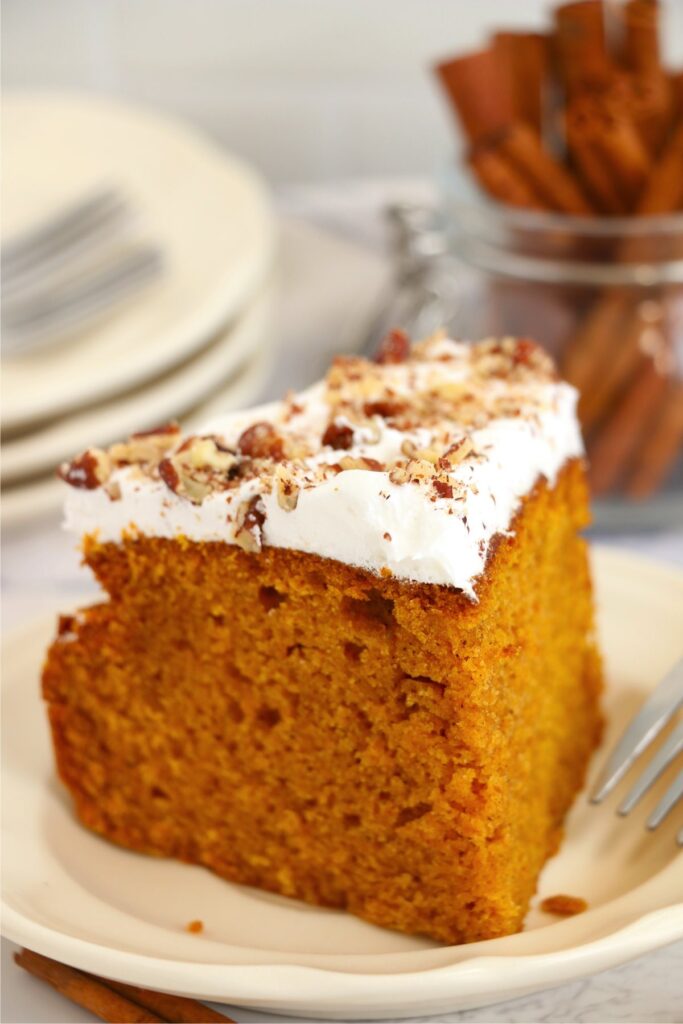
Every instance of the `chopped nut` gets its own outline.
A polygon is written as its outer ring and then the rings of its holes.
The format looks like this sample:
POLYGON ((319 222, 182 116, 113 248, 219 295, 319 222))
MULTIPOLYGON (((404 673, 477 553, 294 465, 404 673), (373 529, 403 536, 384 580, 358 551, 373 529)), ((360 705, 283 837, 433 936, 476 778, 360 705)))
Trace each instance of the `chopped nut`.
POLYGON ((439 497, 449 499, 453 497, 453 488, 450 483, 436 477, 433 482, 434 489, 439 497))
POLYGON ((175 493, 197 504, 201 503, 210 492, 221 488, 231 479, 238 467, 238 460, 235 454, 221 444, 220 440, 212 435, 192 436, 183 443, 176 453, 164 458, 159 465, 159 474, 169 488, 175 493))
POLYGON ((382 463, 374 459, 367 457, 361 457, 345 456, 339 460, 339 465, 342 470, 354 470, 383 471, 385 468, 382 463))
POLYGON ((460 464, 464 461, 473 453, 474 449, 470 438, 466 436, 454 443, 449 447, 439 461, 440 468, 452 468, 460 464))
POLYGON ((153 430, 135 433, 125 442, 112 445, 109 450, 112 461, 119 464, 142 463, 149 463, 155 466, 170 448, 175 444, 180 434, 180 427, 173 422, 153 430))
POLYGON ((171 491, 177 493, 180 486, 180 477, 175 467, 170 459, 163 459, 160 463, 158 468, 160 477, 171 491))
POLYGON ((237 515, 237 524, 235 532, 235 541, 245 552, 256 553, 262 550, 263 527, 266 518, 266 514, 261 495, 256 495, 241 505, 237 515))
POLYGON ((109 477, 111 470, 111 461, 107 452, 97 448, 87 450, 69 462, 63 464, 58 471, 59 476, 72 487, 91 490, 100 487, 109 477))
POLYGON ((322 437, 322 444, 337 449, 348 449, 352 447, 354 439, 354 433, 352 428, 347 425, 332 421, 327 427, 322 437))
POLYGON ((387 334, 381 343, 374 361, 379 364, 392 364, 405 362, 410 357, 410 341, 406 333, 399 329, 394 329, 387 334))
POLYGON ((179 425, 175 420, 143 431, 134 432, 130 438, 136 440, 148 437, 153 437, 167 435, 177 435, 180 431, 179 425))
POLYGON ((300 490, 291 472, 284 465, 278 465, 275 475, 277 490, 278 505, 286 511, 293 511, 296 507, 298 502, 300 490))
POLYGON ((284 444, 282 438, 270 422, 257 422, 245 430, 241 435, 237 444, 238 452, 251 458, 282 459, 284 455, 284 444))
POLYGON ((439 453, 433 448, 426 448, 424 449, 417 449, 414 454, 414 458, 432 463, 435 466, 439 459, 439 453))
POLYGON ((105 492, 111 501, 116 501, 121 500, 122 494, 120 484, 116 481, 109 481, 105 483, 104 488, 105 492))
POLYGON ((385 399, 385 400, 370 401, 365 403, 363 409, 366 416, 372 416, 376 415, 386 419, 394 417, 405 411, 409 407, 405 401, 385 399))
POLYGON ((215 472, 228 472, 235 467, 238 461, 234 452, 220 444, 215 437, 209 435, 194 437, 191 444, 182 447, 176 457, 180 459, 181 463, 189 468, 201 469, 206 468, 215 472))
POLYGON ((409 461, 407 468, 408 474, 412 480, 426 480, 431 478, 436 474, 435 465, 430 461, 416 457, 409 461))

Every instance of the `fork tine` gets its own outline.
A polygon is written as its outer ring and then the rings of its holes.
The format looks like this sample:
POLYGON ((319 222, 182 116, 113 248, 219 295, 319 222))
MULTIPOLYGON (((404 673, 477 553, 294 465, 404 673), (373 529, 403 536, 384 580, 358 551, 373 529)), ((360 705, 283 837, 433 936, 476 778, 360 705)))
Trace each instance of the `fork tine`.
POLYGON ((654 691, 634 720, 630 723, 606 762, 594 787, 591 797, 592 803, 600 803, 613 789, 638 757, 671 719, 683 702, 683 658, 671 670, 654 691))
MULTIPOLYGON (((683 770, 678 775, 646 822, 647 828, 653 830, 657 828, 662 821, 679 800, 683 797, 683 770)), ((681 837, 679 834, 679 841, 681 837)))
POLYGON ((645 768, 642 774, 617 810, 622 815, 627 815, 673 760, 683 749, 683 722, 681 722, 671 734, 666 741, 645 768))
POLYGON ((123 197, 114 189, 106 188, 77 200, 51 217, 47 221, 2 244, 2 261, 3 281, 6 285, 15 277, 26 272, 27 267, 40 262, 70 245, 81 235, 97 228, 102 220, 109 220, 120 215, 127 205, 123 197))

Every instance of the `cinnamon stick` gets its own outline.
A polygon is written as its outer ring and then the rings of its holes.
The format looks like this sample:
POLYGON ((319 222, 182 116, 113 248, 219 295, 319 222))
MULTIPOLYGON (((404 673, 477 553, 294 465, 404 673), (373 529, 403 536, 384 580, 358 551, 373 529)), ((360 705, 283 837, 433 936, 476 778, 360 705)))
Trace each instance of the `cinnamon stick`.
POLYGON ((569 148, 587 190, 607 213, 624 213, 632 210, 642 193, 652 168, 652 159, 629 113, 623 109, 615 93, 607 90, 601 92, 585 92, 573 99, 567 107, 567 140, 569 148))
POLYGON ((515 119, 511 93, 504 80, 500 62, 492 49, 485 49, 436 64, 434 70, 446 93, 452 109, 469 141, 476 144, 502 129, 515 119))
POLYGON ((548 206, 536 193, 533 187, 505 157, 493 147, 480 145, 471 151, 468 158, 468 162, 483 189, 494 198, 507 205, 538 210, 547 210, 548 206))
POLYGON ((673 213, 683 208, 683 122, 681 122, 674 132, 662 155, 653 168, 637 207, 636 211, 639 215, 673 213))
POLYGON ((644 499, 656 492, 666 479, 671 467, 683 447, 683 381, 672 381, 661 405, 656 420, 649 430, 636 454, 633 468, 625 485, 625 494, 636 499, 644 499))
POLYGON ((609 357, 604 362, 592 383, 592 387, 583 391, 579 405, 579 415, 584 431, 589 433, 606 414, 624 389, 631 387, 643 365, 643 361, 650 362, 666 344, 662 331, 664 315, 664 309, 661 303, 654 300, 634 304, 626 295, 622 307, 622 324, 609 351, 609 357))
POLYGON ((623 63, 633 72, 645 75, 660 74, 662 70, 659 36, 659 22, 660 6, 657 0, 628 0, 618 9, 623 21, 621 55, 623 63))
POLYGON ((605 4, 601 0, 575 0, 557 7, 554 13, 555 23, 554 44, 559 70, 566 92, 570 97, 609 78, 614 68, 607 47, 605 4))
POLYGON ((543 126, 544 105, 549 69, 549 50, 547 37, 540 33, 526 32, 498 31, 492 38, 492 49, 501 69, 512 99, 514 119, 524 121, 541 136, 543 126))
POLYGON ((642 355, 632 384, 622 396, 610 417, 603 426, 590 451, 589 476, 592 491, 596 495, 606 494, 621 482, 648 427, 654 417, 669 385, 668 379, 658 371, 652 358, 642 355))
POLYGON ((149 990, 135 986, 102 978, 57 962, 27 949, 14 955, 15 962, 39 979, 45 981, 72 1001, 86 1008, 102 1020, 126 1024, 130 1022, 174 1022, 178 1024, 236 1024, 231 1019, 195 1000, 149 990))
POLYGON ((631 304, 627 295, 621 291, 600 298, 581 321, 579 328, 567 345, 562 357, 561 370, 564 377, 582 393, 588 393, 612 357, 613 350, 626 326, 631 309, 631 304))
POLYGON ((156 1024, 164 1019, 151 1011, 123 997, 89 975, 26 949, 14 955, 15 962, 30 973, 51 985, 55 989, 75 1003, 90 1011, 102 1020, 118 1024, 156 1024))
POLYGON ((651 152, 658 153, 665 141, 670 128, 674 111, 672 84, 661 62, 659 23, 660 6, 657 0, 629 0, 614 11, 621 22, 621 36, 620 57, 621 63, 629 72, 628 84, 631 92, 630 102, 631 112, 645 142, 651 152))
POLYGON ((141 988, 132 985, 106 980, 105 984, 120 994, 159 1014, 163 1019, 181 1024, 225 1024, 229 1022, 234 1023, 232 1019, 218 1012, 195 1000, 141 988))
POLYGON ((570 171, 566 168, 547 151, 536 133, 522 121, 510 125, 501 132, 493 144, 529 184, 541 203, 547 208, 561 212, 578 215, 587 215, 593 212, 593 208, 570 171))

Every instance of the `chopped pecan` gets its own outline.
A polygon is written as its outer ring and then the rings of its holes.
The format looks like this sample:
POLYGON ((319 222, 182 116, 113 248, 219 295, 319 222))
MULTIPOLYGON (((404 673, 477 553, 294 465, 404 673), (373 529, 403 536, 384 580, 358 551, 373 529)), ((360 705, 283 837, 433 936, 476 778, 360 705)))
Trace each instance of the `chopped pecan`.
POLYGON ((147 430, 135 432, 131 435, 131 439, 138 439, 160 435, 174 435, 180 432, 179 424, 175 421, 170 422, 147 430))
POLYGON ((283 459, 284 453, 284 441, 270 422, 257 422, 246 429, 241 435, 237 443, 238 452, 252 458, 267 458, 277 460, 283 459))
POLYGON ((234 452, 224 446, 212 435, 190 436, 176 452, 161 460, 159 467, 159 474, 169 488, 175 493, 197 504, 201 503, 212 490, 217 490, 226 485, 226 481, 233 477, 238 467, 238 460, 234 452))
POLYGON ((453 498, 453 488, 450 483, 439 478, 435 478, 433 481, 433 487, 439 497, 444 498, 453 498))
POLYGON ((235 534, 235 541, 243 550, 253 553, 258 553, 262 550, 263 528, 266 518, 266 514, 261 495, 255 495, 241 506, 238 512, 235 534))
POLYGON ((180 486, 180 477, 172 461, 168 458, 164 458, 159 464, 159 473, 161 478, 171 491, 177 494, 180 486))
POLYGON ((352 448, 354 439, 354 433, 352 428, 348 425, 332 421, 327 427, 322 437, 322 444, 339 450, 352 448))
POLYGON ((127 442, 118 443, 111 446, 109 453, 113 461, 118 464, 145 463, 156 465, 166 453, 175 443, 180 433, 178 425, 174 423, 169 424, 147 431, 132 434, 127 442))
POLYGON ((439 467, 445 469, 452 468, 458 465, 464 461, 473 453, 474 449, 470 438, 466 436, 451 444, 439 461, 439 467))
POLYGON ((58 471, 59 476, 72 487, 91 490, 100 487, 109 477, 111 470, 111 461, 107 452, 97 448, 87 450, 69 462, 62 464, 58 471))
POLYGON ((393 364, 405 362, 409 358, 410 352, 410 340, 405 332, 400 329, 393 329, 385 336, 380 345, 377 353, 375 357, 375 362, 381 364, 393 364))
POLYGON ((298 501, 300 489, 290 471, 284 465, 279 465, 276 470, 275 476, 276 482, 278 504, 286 511, 292 511, 296 508, 298 501))
POLYGON ((406 411, 408 407, 407 402, 388 399, 383 400, 369 401, 364 404, 363 410, 366 416, 372 416, 377 415, 383 418, 388 419, 396 416, 406 411))
POLYGON ((374 459, 367 457, 361 457, 345 456, 339 460, 339 465, 342 470, 355 470, 353 469, 372 471, 383 471, 385 467, 382 463, 374 459))

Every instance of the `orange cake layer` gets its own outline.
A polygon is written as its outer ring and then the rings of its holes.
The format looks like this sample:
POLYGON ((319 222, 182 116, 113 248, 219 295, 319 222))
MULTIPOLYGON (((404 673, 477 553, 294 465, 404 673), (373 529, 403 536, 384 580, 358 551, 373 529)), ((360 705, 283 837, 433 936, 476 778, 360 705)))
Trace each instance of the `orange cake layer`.
POLYGON ((541 479, 522 501, 509 531, 492 543, 475 601, 453 587, 400 579, 313 554, 267 545, 251 552, 233 544, 130 534, 120 543, 85 539, 85 558, 110 598, 63 622, 48 655, 43 680, 60 776, 73 796, 78 816, 85 825, 126 848, 203 865, 227 879, 349 911, 381 925, 455 944, 503 935, 520 929, 543 862, 557 847, 565 814, 580 785, 600 731, 600 667, 593 636, 593 612, 586 546, 577 531, 589 520, 583 463, 572 458, 551 485, 541 479))

